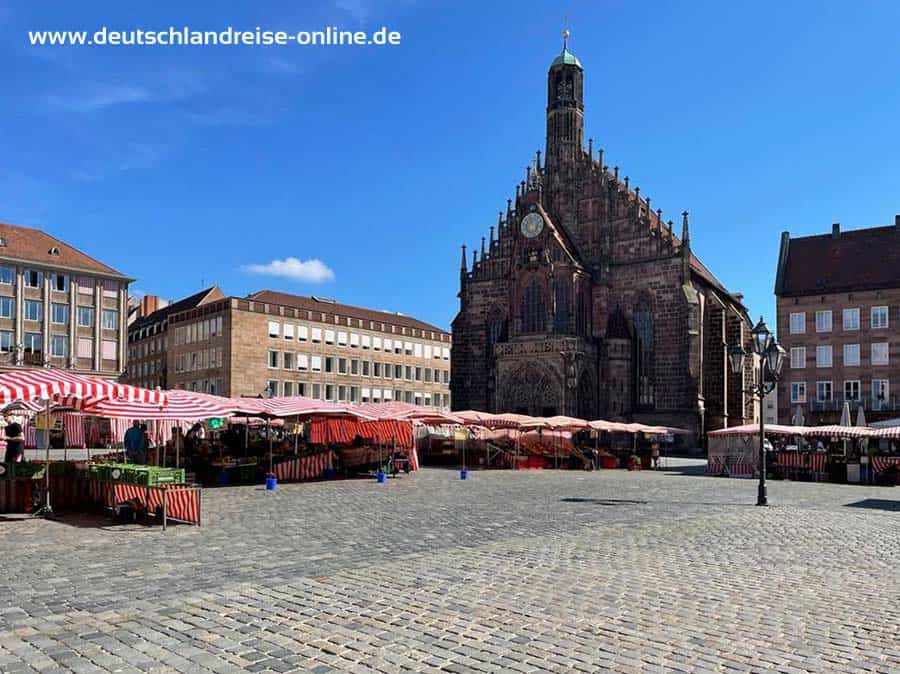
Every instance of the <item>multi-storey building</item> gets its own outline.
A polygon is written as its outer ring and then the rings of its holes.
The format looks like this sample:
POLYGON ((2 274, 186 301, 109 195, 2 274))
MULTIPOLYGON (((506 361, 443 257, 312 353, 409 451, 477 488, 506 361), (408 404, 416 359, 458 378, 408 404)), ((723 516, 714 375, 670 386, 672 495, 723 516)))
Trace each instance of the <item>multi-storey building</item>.
POLYGON ((562 52, 550 63, 546 84, 546 148, 543 165, 539 151, 497 221, 468 261, 464 246, 460 268, 460 310, 453 322, 453 393, 455 406, 490 411, 630 420, 688 428, 703 436, 706 430, 739 424, 753 417, 753 405, 745 390, 751 373, 732 375, 727 364, 727 345, 747 343, 751 325, 740 294, 730 292, 692 250, 687 211, 682 213, 680 237, 647 195, 584 136, 584 103, 585 69, 564 43, 562 52))
POLYGON ((839 420, 845 401, 849 402, 854 424, 861 405, 868 420, 897 415, 900 387, 900 223, 899 214, 894 225, 842 232, 839 224, 834 224, 831 234, 794 238, 786 231, 782 234, 775 289, 777 308, 778 337, 788 353, 778 391, 778 413, 782 421, 794 419, 798 407, 808 424, 833 423, 839 420))
POLYGON ((265 290, 244 298, 228 297, 169 314, 168 379, 171 387, 242 397, 299 395, 329 401, 350 403, 400 401, 442 408, 450 407, 450 334, 439 328, 404 315, 356 307, 320 298, 299 296, 265 290))
POLYGON ((134 318, 128 327, 128 366, 123 382, 149 388, 169 388, 167 360, 169 334, 168 329, 169 316, 201 305, 207 302, 223 299, 224 295, 220 288, 213 286, 176 302, 166 302, 155 296, 145 296, 138 302, 134 318))
POLYGON ((107 377, 117 377, 124 371, 126 364, 126 327, 129 278, 62 241, 38 229, 0 223, 0 371, 34 367, 56 367, 107 377))

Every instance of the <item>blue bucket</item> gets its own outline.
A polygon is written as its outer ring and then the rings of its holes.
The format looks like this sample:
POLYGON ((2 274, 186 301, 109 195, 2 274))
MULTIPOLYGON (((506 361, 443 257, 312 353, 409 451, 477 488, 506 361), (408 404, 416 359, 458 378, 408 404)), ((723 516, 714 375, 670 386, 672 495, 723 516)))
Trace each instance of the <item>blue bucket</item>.
POLYGON ((386 481, 386 475, 384 472, 380 471, 376 474, 377 483, 385 483, 386 481))
POLYGON ((462 480, 466 480, 468 475, 468 470, 463 468, 460 472, 460 479, 462 480))
POLYGON ((217 477, 217 484, 222 485, 226 485, 229 480, 227 471, 223 469, 220 472, 217 477))
POLYGON ((267 477, 265 481, 265 489, 270 491, 274 491, 277 486, 277 478, 273 477, 267 477))

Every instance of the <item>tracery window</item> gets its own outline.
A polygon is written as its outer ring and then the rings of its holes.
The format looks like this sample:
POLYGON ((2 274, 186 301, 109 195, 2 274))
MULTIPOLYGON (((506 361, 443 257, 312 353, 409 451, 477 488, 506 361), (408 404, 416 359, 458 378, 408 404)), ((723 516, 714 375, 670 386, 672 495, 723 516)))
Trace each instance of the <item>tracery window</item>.
POLYGON ((646 408, 655 406, 654 355, 654 329, 652 311, 648 301, 644 298, 640 302, 634 312, 635 342, 635 367, 637 406, 646 408))
POLYGON ((556 284, 555 289, 554 328, 554 332, 561 334, 566 334, 569 330, 569 307, 570 303, 569 298, 570 294, 568 284, 563 281, 556 284))
POLYGON ((535 278, 526 288, 522 298, 521 315, 522 332, 526 333, 544 332, 545 320, 545 309, 540 286, 535 278))

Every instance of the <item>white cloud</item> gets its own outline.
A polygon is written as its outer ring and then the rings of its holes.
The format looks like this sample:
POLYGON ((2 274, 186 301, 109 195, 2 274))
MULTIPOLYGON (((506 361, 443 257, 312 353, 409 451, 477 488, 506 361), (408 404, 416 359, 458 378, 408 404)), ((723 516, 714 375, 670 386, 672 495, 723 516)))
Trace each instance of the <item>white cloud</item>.
POLYGON ((243 266, 242 270, 248 273, 286 278, 297 281, 313 283, 321 283, 334 280, 335 276, 333 271, 319 259, 312 259, 302 261, 295 257, 288 257, 282 260, 277 259, 265 264, 252 264, 243 266))

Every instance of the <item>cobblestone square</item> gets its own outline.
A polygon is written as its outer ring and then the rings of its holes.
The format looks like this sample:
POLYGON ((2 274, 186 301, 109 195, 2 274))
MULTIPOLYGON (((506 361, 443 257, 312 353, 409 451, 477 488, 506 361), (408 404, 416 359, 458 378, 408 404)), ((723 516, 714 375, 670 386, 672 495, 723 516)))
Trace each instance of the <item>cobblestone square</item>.
POLYGON ((454 471, 429 469, 379 485, 365 480, 282 485, 272 494, 254 486, 205 490, 203 527, 121 527, 93 517, 0 521, 0 670, 4 672, 495 672, 900 672, 900 489, 772 481, 769 508, 756 508, 754 481, 702 477, 694 467, 658 472, 475 472, 463 483, 454 471))

